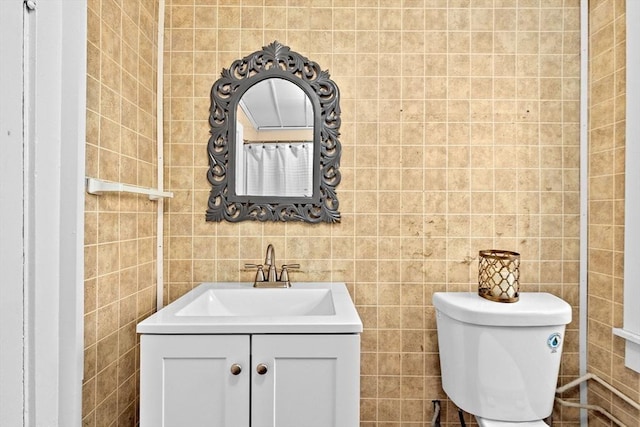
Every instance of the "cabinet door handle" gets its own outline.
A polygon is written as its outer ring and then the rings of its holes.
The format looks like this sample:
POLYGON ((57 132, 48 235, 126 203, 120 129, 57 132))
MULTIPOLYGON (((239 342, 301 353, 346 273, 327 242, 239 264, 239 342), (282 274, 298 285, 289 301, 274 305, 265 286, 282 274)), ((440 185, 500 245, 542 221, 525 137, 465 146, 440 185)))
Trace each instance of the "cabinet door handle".
POLYGON ((235 363, 231 365, 230 372, 234 375, 238 375, 241 373, 242 369, 241 365, 235 363))
POLYGON ((264 375, 267 373, 268 369, 267 365, 262 363, 261 363, 257 365, 256 370, 259 375, 264 375))

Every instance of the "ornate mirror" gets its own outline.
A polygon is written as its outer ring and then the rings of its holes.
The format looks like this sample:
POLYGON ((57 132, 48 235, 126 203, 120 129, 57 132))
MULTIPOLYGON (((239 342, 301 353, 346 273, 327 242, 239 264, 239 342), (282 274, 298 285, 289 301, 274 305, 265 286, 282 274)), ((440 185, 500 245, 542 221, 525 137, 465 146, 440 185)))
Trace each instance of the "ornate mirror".
POLYGON ((209 165, 208 179, 212 186, 206 217, 207 221, 226 221, 236 222, 245 220, 276 221, 336 222, 340 220, 338 201, 335 190, 340 181, 339 165, 341 152, 339 137, 340 117, 339 90, 326 71, 322 71, 317 63, 311 61, 276 41, 268 46, 232 63, 229 69, 224 69, 212 88, 209 122, 211 135, 208 142, 209 165))

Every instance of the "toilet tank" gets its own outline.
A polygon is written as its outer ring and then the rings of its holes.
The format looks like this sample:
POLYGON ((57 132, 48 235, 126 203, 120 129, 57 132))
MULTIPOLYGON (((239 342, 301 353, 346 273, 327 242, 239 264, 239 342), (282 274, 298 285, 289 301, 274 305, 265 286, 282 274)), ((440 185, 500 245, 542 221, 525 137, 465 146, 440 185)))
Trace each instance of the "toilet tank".
POLYGON ((452 401, 462 410, 481 417, 495 420, 517 422, 538 420, 548 417, 552 412, 566 325, 571 321, 571 306, 561 299, 548 293, 521 293, 518 302, 510 303, 493 302, 481 297, 476 293, 440 292, 433 295, 433 304, 436 309, 437 328, 443 389, 452 401))

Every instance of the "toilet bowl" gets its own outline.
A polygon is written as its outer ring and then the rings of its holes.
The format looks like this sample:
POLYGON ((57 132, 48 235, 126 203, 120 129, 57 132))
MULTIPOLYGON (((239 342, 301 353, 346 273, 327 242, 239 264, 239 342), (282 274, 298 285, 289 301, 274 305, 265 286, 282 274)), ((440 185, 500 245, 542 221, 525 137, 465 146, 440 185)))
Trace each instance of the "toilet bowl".
POLYGON ((520 293, 520 301, 512 303, 493 302, 481 297, 476 293, 440 292, 433 295, 433 304, 435 308, 443 389, 454 404, 464 411, 474 415, 480 427, 542 427, 546 425, 543 420, 552 413, 566 324, 571 321, 571 307, 564 300, 547 293, 520 293))

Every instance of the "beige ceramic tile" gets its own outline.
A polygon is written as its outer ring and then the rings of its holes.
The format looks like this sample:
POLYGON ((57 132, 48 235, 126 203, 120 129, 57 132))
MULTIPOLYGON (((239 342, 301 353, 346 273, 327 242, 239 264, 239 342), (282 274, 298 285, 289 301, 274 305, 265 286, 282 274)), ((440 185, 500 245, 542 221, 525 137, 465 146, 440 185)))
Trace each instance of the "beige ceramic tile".
MULTIPOLYGON (((578 150, 559 149, 560 145, 578 147, 577 83, 579 78, 578 5, 500 2, 406 1, 402 8, 370 2, 338 1, 316 4, 312 20, 307 3, 251 2, 240 8, 235 1, 168 1, 165 82, 165 185, 177 196, 166 204, 166 300, 173 300, 204 280, 236 280, 247 275, 238 266, 262 257, 266 243, 274 243, 281 259, 292 259, 304 265, 297 277, 314 280, 321 274, 347 281, 364 323, 361 417, 363 426, 418 426, 429 418, 432 398, 446 399, 440 387, 437 343, 429 289, 472 290, 478 245, 500 244, 528 254, 527 281, 537 288, 540 281, 556 294, 577 295, 578 273, 573 256, 578 229, 569 219, 577 217, 578 150), (335 226, 204 223, 208 186, 206 182, 209 90, 224 66, 275 39, 311 56, 339 82, 342 96, 343 176, 338 190, 344 222, 335 226), (544 262, 561 264, 554 275, 544 262)), ((132 354, 136 350, 130 325, 154 309, 154 204, 143 204, 124 217, 117 212, 131 201, 101 198, 87 230, 86 287, 98 300, 91 322, 99 336, 92 378, 86 378, 84 419, 100 425, 135 419, 132 354), (116 362, 122 364, 115 385, 94 376, 116 362), (101 291, 99 283, 113 274, 117 280, 101 291), (108 322, 114 306, 115 325, 108 322)), ((157 5, 126 1, 90 8, 91 114, 87 164, 104 178, 121 176, 121 168, 137 170, 138 180, 153 180, 155 159, 154 36, 157 5), (135 121, 130 117, 131 103, 140 109, 135 121), (113 7, 123 12, 115 19, 113 7)), ((591 218, 598 218, 599 249, 591 255, 604 287, 613 280, 614 258, 601 253, 617 249, 607 221, 613 221, 614 180, 599 177, 621 168, 606 151, 613 148, 613 121, 621 119, 621 85, 608 58, 623 29, 604 2, 592 16, 600 31, 592 33, 592 70, 599 70, 601 79, 594 91, 599 103, 592 108, 591 135, 599 156, 609 156, 612 162, 596 162, 600 172, 592 178, 591 218)), ((576 372, 577 350, 570 347, 561 372, 576 372)), ((562 410, 554 420, 569 425, 576 414, 562 410)), ((614 316, 615 307, 607 313, 595 312, 593 322, 614 316)), ((450 407, 445 421, 456 424, 458 414, 450 407)), ((598 339, 594 354, 610 352, 598 339)))
MULTIPOLYGON (((613 144, 618 143, 612 133, 615 122, 624 118, 624 98, 617 96, 616 82, 617 68, 623 66, 615 60, 615 45, 625 38, 624 29, 613 22, 625 17, 623 4, 611 2, 601 2, 590 6, 590 35, 591 55, 590 64, 591 92, 590 151, 590 182, 592 188, 589 194, 592 211, 590 218, 589 259, 593 261, 589 269, 590 292, 589 321, 591 326, 589 336, 589 349, 600 358, 598 362, 591 362, 588 368, 613 381, 630 381, 636 385, 639 377, 622 368, 623 358, 611 356, 616 350, 612 348, 609 336, 611 327, 620 326, 619 321, 621 305, 611 303, 613 289, 619 289, 623 261, 622 257, 623 241, 614 235, 619 216, 613 214, 612 203, 608 201, 622 196, 622 191, 616 191, 616 175, 624 169, 614 161, 615 152, 611 150, 613 144)), ((637 422, 638 413, 629 416, 637 422)))

